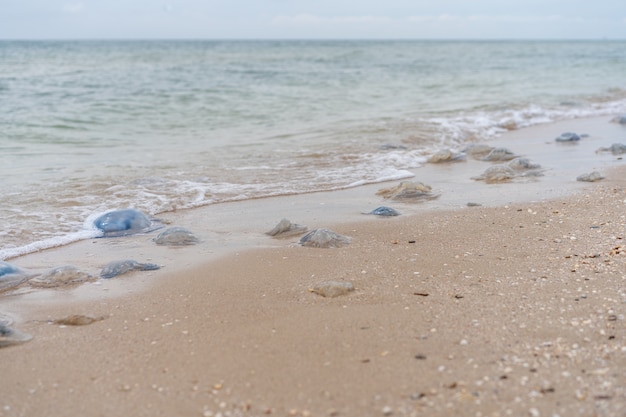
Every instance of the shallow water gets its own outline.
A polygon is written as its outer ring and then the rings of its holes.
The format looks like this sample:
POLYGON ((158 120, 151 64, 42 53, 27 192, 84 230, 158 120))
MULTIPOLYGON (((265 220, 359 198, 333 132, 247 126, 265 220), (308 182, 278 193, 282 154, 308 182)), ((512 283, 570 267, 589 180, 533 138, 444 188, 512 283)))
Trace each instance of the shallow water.
POLYGON ((429 155, 443 147, 461 148, 465 142, 489 141, 503 131, 584 116, 626 113, 626 87, 622 82, 626 67, 626 42, 588 42, 250 41, 17 42, 0 42, 0 143, 3 185, 0 195, 0 260, 96 235, 90 221, 107 210, 134 207, 151 215, 220 202, 341 188, 413 176, 429 155))

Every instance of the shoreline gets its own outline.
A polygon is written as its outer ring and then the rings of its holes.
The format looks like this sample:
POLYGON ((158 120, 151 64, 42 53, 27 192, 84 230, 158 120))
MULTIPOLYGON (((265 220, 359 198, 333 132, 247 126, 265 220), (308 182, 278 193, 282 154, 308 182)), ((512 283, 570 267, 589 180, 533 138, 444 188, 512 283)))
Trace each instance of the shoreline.
MULTIPOLYGON (((626 341, 623 238, 626 167, 617 166, 615 156, 592 156, 588 166, 603 170, 608 178, 597 184, 577 183, 570 174, 588 167, 582 164, 548 172, 536 181, 488 185, 469 180, 466 173, 489 165, 476 161, 418 168, 415 179, 442 191, 440 199, 418 204, 390 204, 404 213, 389 220, 359 215, 384 203, 374 192, 387 184, 376 184, 336 192, 229 203, 162 215, 164 221, 190 228, 204 240, 195 247, 163 248, 151 244, 155 234, 85 241, 19 258, 20 266, 37 269, 58 266, 60 258, 85 268, 128 257, 161 264, 164 268, 70 289, 17 292, 2 299, 2 310, 16 316, 19 329, 35 336, 29 343, 0 350, 5 366, 1 387, 0 416, 33 415, 176 415, 221 416, 294 415, 298 416, 461 415, 554 415, 620 415, 626 408, 624 345, 626 341), (293 244, 298 239, 277 240, 263 235, 283 217, 312 228, 327 227, 353 238, 351 245, 336 249, 303 248, 293 244), (340 298, 323 298, 309 291, 316 283, 328 280, 351 281, 357 290, 340 298), (66 326, 48 323, 76 313, 105 319, 86 326, 66 326), (482 207, 465 207, 468 201, 482 203, 482 207)), ((527 146, 529 157, 550 168, 540 157, 555 151, 556 145, 541 137, 527 146)), ((592 135, 588 145, 560 149, 576 162, 575 152, 619 142, 619 137, 605 142, 604 133, 592 135)), ((514 137, 498 139, 516 152, 514 137)), ((605 126, 607 131, 620 131, 620 126, 605 126)))

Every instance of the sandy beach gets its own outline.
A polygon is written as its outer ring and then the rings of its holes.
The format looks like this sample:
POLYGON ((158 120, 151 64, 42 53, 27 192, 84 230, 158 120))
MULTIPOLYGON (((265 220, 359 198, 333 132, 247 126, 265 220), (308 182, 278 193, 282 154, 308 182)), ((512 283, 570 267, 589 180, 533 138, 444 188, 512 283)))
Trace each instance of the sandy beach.
POLYGON ((3 373, 0 383, 0 416, 412 416, 622 416, 626 414, 626 256, 625 237, 626 170, 618 156, 592 154, 595 149, 623 140, 624 128, 605 119, 581 120, 512 132, 499 141, 549 168, 543 178, 489 185, 470 179, 488 165, 479 161, 419 168, 415 179, 429 183, 442 197, 426 203, 398 205, 402 217, 376 218, 359 214, 384 203, 374 192, 388 184, 377 184, 334 192, 246 201, 164 214, 162 221, 191 228, 202 237, 202 244, 187 248, 156 247, 150 235, 84 241, 10 260, 26 268, 42 270, 67 263, 94 269, 113 259, 127 258, 160 263, 159 271, 138 272, 69 289, 39 290, 21 289, 3 296, 0 310, 14 318, 16 327, 34 337, 27 343, 0 349, 3 373), (282 217, 313 227, 327 227, 352 239, 348 246, 330 249, 306 248, 296 244, 298 238, 272 239, 264 234, 282 217), (567 127, 589 129, 590 140, 569 148, 556 146, 552 139, 567 127), (320 296, 311 291, 320 281, 352 282, 355 291, 333 298, 320 296), (606 178, 598 183, 580 183, 574 177, 592 169, 600 169, 606 178), (98 319, 89 325, 73 326, 54 322, 72 315, 83 315, 98 319))

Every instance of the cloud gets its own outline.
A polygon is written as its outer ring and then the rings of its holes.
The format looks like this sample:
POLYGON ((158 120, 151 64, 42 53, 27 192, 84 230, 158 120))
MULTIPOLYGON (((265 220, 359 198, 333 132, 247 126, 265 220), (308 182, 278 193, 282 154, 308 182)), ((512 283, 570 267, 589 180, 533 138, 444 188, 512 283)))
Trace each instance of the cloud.
POLYGON ((392 22, 394 20, 387 17, 381 16, 321 16, 309 14, 300 14, 292 16, 276 16, 272 19, 272 23, 276 25, 315 25, 338 24, 354 23, 377 24, 384 24, 392 22))
POLYGON ((427 22, 483 22, 510 23, 522 23, 545 22, 552 22, 566 20, 570 21, 574 20, 578 21, 582 18, 565 18, 559 15, 532 16, 499 15, 472 15, 464 16, 456 15, 442 14, 440 15, 419 15, 407 17, 409 22, 416 22, 420 23, 427 22))
POLYGON ((82 2, 79 2, 75 3, 65 3, 63 6, 63 10, 64 12, 73 14, 81 12, 84 8, 84 4, 82 2))

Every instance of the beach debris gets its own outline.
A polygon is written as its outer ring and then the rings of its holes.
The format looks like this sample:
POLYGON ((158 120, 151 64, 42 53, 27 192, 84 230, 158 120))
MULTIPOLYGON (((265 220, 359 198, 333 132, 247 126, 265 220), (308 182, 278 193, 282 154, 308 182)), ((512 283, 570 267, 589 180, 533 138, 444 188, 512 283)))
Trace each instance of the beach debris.
POLYGON ((509 161, 518 157, 517 155, 507 148, 503 147, 496 147, 491 150, 485 157, 481 158, 481 160, 494 162, 499 161, 509 161))
POLYGON ((576 142, 580 140, 582 136, 572 132, 565 132, 555 139, 556 142, 576 142))
POLYGON ((97 278, 87 273, 80 270, 76 267, 71 265, 66 265, 51 269, 51 270, 41 275, 30 280, 29 285, 33 287, 45 288, 49 288, 79 284, 84 282, 96 280, 97 278))
POLYGON ((626 145, 624 144, 619 143, 615 143, 608 147, 602 147, 596 150, 596 153, 606 152, 610 152, 614 155, 620 155, 626 153, 626 145))
POLYGON ((12 320, 5 316, 0 314, 0 348, 23 343, 28 341, 32 339, 32 336, 30 334, 24 333, 11 327, 13 323, 12 320))
POLYGON ((53 324, 73 326, 79 326, 88 325, 98 321, 104 320, 106 317, 103 316, 95 317, 84 315, 71 315, 60 319, 57 319, 52 321, 53 324))
POLYGON ((467 205, 467 207, 477 207, 482 206, 482 204, 475 202, 469 202, 465 205, 467 205))
POLYGON ((593 172, 584 174, 581 175, 576 178, 577 181, 586 182, 593 182, 601 180, 606 178, 599 173, 600 172, 594 171, 593 172))
POLYGON ((141 233, 147 233, 163 226, 155 224, 150 218, 140 211, 133 209, 123 209, 110 211, 100 216, 94 220, 94 226, 103 232, 103 237, 115 237, 124 236, 141 233))
POLYGON ((354 286, 351 282, 341 281, 325 281, 317 284, 312 288, 308 291, 324 297, 332 298, 347 294, 355 290, 354 286))
POLYGON ((158 265, 150 263, 140 263, 134 260, 128 260, 114 261, 107 264, 102 270, 100 276, 105 279, 109 279, 132 271, 144 271, 157 270, 161 268, 158 265))
POLYGON ((462 161, 465 160, 467 155, 464 153, 454 151, 450 149, 444 149, 446 150, 441 150, 435 153, 428 158, 427 162, 433 163, 450 162, 462 161))
POLYGON ((369 212, 368 212, 362 214, 374 215, 384 217, 398 216, 400 213, 394 209, 390 207, 384 206, 380 206, 369 212))
POLYGON ((0 260, 0 292, 2 292, 18 286, 34 278, 37 274, 31 273, 23 269, 9 263, 0 260))
POLYGON ((490 167, 483 172, 480 176, 472 177, 472 179, 481 181, 485 181, 487 183, 493 183, 506 182, 516 177, 516 172, 512 168, 505 164, 498 164, 490 167))
POLYGON ((480 159, 484 157, 490 153, 494 148, 494 147, 488 145, 482 144, 470 144, 461 151, 466 154, 471 156, 476 159, 480 159))
POLYGON ((405 200, 428 200, 438 198, 439 194, 433 194, 430 186, 420 182, 401 182, 400 184, 394 187, 379 190, 376 194, 381 196, 386 199, 407 201, 405 200))
POLYGON ((285 218, 283 218, 274 228, 266 233, 268 235, 274 237, 286 237, 304 233, 308 230, 308 227, 305 225, 296 224, 285 218))
POLYGON ((300 245, 309 247, 326 248, 337 248, 350 244, 350 238, 339 234, 326 228, 317 228, 304 235, 299 241, 300 245))
POLYGON ((194 245, 200 242, 199 240, 192 232, 185 228, 181 227, 172 227, 160 232, 154 240, 157 245, 170 246, 179 246, 194 245))

